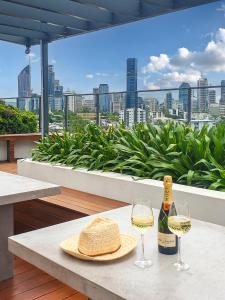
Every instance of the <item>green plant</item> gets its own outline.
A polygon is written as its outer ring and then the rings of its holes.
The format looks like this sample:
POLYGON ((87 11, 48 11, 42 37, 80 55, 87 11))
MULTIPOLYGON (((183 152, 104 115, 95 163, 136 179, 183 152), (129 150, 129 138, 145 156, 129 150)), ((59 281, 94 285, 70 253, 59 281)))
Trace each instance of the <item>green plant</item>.
POLYGON ((94 124, 89 124, 84 128, 77 129, 74 133, 54 134, 45 138, 39 143, 33 153, 34 160, 60 163, 75 167, 84 167, 90 170, 99 170, 116 172, 144 178, 150 178, 158 180, 162 180, 165 175, 172 175, 174 182, 189 185, 223 191, 225 191, 225 127, 222 123, 210 129, 205 127, 200 131, 184 124, 176 122, 168 122, 155 125, 151 125, 139 124, 132 129, 128 129, 123 126, 111 127, 106 130, 94 124))
POLYGON ((22 111, 12 106, 6 105, 2 103, 0 103, 0 134, 6 134, 27 133, 36 132, 37 130, 37 120, 35 114, 30 112, 22 111))

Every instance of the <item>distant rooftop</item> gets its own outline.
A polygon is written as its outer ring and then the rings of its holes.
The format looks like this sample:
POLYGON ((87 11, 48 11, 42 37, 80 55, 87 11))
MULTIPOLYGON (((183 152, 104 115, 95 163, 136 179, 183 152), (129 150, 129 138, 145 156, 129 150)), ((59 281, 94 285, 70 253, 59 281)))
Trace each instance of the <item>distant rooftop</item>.
POLYGON ((29 46, 39 44, 41 39, 51 42, 63 38, 82 34, 127 23, 168 13, 192 7, 217 1, 218 0, 125 0, 72 0, 8 0, 0 0, 0 40, 6 41, 29 46))

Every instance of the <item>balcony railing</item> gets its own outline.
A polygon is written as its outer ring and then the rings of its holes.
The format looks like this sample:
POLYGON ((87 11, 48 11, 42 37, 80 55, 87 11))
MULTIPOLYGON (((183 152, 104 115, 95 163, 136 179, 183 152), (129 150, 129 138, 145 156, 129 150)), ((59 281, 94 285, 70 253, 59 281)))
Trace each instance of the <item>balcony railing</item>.
MULTIPOLYGON (((132 92, 122 91, 115 92, 93 93, 80 94, 67 92, 62 95, 49 96, 49 132, 65 130, 72 131, 78 126, 82 126, 90 122, 94 122, 102 126, 121 123, 124 123, 131 128, 136 123, 151 123, 159 120, 172 119, 176 119, 185 122, 192 123, 196 126, 200 126, 206 123, 212 125, 217 122, 220 118, 225 116, 225 96, 221 92, 223 87, 219 84, 214 86, 179 88, 158 89, 152 90, 140 90, 132 92)), ((0 100, 9 105, 15 106, 21 110, 30 111, 36 115, 40 131, 41 127, 41 95, 36 95, 31 97, 19 97, 1 98, 0 100)))

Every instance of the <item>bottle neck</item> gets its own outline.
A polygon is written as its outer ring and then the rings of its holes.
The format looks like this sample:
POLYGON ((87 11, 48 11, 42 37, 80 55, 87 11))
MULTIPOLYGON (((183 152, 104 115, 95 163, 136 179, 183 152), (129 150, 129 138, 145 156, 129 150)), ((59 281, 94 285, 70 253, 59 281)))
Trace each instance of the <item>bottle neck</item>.
POLYGON ((172 183, 170 184, 168 184, 164 186, 164 195, 163 206, 164 210, 168 211, 170 208, 170 206, 172 202, 172 183))

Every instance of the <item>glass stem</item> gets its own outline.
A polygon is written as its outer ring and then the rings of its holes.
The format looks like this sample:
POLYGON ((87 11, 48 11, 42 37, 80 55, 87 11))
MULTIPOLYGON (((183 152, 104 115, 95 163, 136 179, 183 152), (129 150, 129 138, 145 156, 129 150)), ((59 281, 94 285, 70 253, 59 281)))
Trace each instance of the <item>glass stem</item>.
POLYGON ((181 237, 178 237, 178 264, 182 264, 183 262, 182 263, 181 249, 181 237))
POLYGON ((142 248, 142 257, 144 260, 145 256, 144 245, 144 234, 141 234, 141 238, 142 248))

